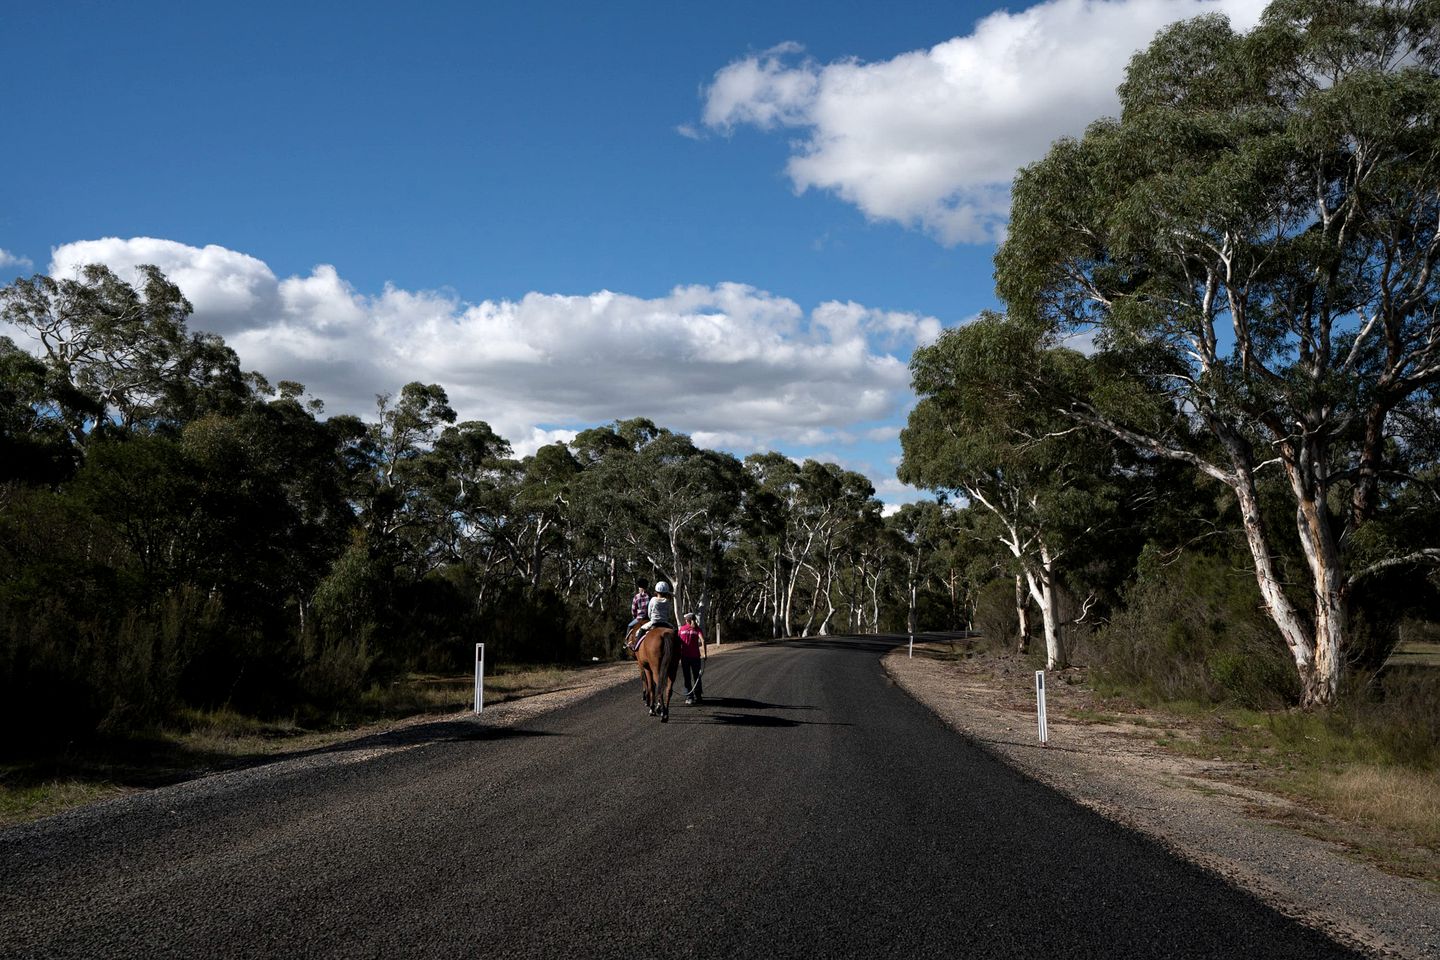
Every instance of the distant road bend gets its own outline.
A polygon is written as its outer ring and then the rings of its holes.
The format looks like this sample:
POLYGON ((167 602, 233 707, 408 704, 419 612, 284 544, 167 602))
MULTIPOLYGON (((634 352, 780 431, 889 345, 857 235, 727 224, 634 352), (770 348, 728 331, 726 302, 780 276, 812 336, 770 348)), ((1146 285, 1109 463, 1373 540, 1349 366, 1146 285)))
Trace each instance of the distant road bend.
POLYGON ((413 748, 379 753, 358 748, 341 763, 280 766, 220 775, 0 832, 0 956, 41 958, 268 957, 647 957, 1328 958, 1355 954, 1001 764, 946 727, 887 680, 878 661, 896 638, 825 638, 761 645, 710 661, 704 706, 675 705, 669 725, 646 717, 635 681, 505 731, 466 721, 423 726, 413 748))

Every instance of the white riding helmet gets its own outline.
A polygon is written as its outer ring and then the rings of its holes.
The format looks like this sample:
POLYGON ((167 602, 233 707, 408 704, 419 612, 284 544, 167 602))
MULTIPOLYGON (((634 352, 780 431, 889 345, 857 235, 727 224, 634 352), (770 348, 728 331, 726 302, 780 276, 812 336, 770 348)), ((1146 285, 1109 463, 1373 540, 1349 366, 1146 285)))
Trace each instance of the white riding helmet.
POLYGON ((671 593, 671 587, 669 583, 665 581, 659 581, 655 587, 655 593, 662 595, 666 595, 671 593))

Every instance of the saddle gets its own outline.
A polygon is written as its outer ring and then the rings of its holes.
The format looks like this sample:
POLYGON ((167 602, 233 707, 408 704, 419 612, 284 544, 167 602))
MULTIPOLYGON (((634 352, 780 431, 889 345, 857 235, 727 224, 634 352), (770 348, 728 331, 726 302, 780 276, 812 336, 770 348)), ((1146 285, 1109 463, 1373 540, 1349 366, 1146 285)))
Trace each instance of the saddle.
POLYGON ((658 628, 674 631, 676 628, 664 622, 649 622, 640 624, 633 628, 631 633, 627 635, 625 642, 627 648, 632 652, 637 651, 644 637, 650 630, 658 628))

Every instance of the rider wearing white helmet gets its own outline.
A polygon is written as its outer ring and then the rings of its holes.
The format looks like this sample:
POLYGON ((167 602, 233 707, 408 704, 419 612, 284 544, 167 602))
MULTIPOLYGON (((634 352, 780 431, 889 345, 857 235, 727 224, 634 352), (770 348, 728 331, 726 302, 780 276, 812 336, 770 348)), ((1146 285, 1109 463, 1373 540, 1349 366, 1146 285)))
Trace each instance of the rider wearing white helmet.
POLYGON ((655 587, 655 596, 650 599, 648 610, 649 622, 646 629, 656 626, 666 626, 674 629, 677 624, 675 612, 675 607, 671 585, 665 581, 659 581, 655 587))

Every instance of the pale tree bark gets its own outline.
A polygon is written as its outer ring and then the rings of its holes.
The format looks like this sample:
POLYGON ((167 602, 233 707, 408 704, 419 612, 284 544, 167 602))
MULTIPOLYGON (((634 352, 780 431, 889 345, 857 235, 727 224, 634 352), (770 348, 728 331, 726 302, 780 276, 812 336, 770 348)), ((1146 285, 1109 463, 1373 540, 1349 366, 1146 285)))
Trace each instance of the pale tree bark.
POLYGON ((1058 608, 1058 593, 1054 579, 1053 558, 1043 542, 1039 546, 1040 560, 1038 564, 1024 563, 1024 574, 1031 595, 1041 610, 1043 631, 1046 647, 1046 670, 1062 669, 1068 665, 1068 657, 1060 632, 1058 608))
POLYGON ((1341 653, 1346 622, 1345 603, 1345 580, 1338 547, 1323 508, 1303 474, 1304 460, 1288 442, 1277 443, 1297 502, 1297 528, 1313 581, 1316 605, 1313 625, 1307 623, 1285 592, 1261 510, 1255 475, 1257 470, 1248 441, 1211 416, 1210 428, 1223 445, 1231 469, 1214 464, 1190 451, 1172 448, 1154 438, 1121 426, 1086 405, 1076 405, 1080 418, 1139 448, 1189 464, 1228 486, 1236 497, 1258 587, 1267 612, 1289 650, 1301 682, 1304 706, 1323 706, 1334 702, 1343 666, 1341 653))
POLYGON ((1017 490, 1001 491, 1005 498, 988 496, 977 486, 965 486, 971 499, 982 504, 996 516, 1005 532, 999 538, 1019 564, 1029 592, 1041 610, 1043 631, 1047 654, 1047 669, 1058 669, 1069 666, 1060 634, 1054 569, 1058 556, 1051 551, 1040 532, 1024 532, 1018 518, 1022 513, 1023 499, 1017 490))

